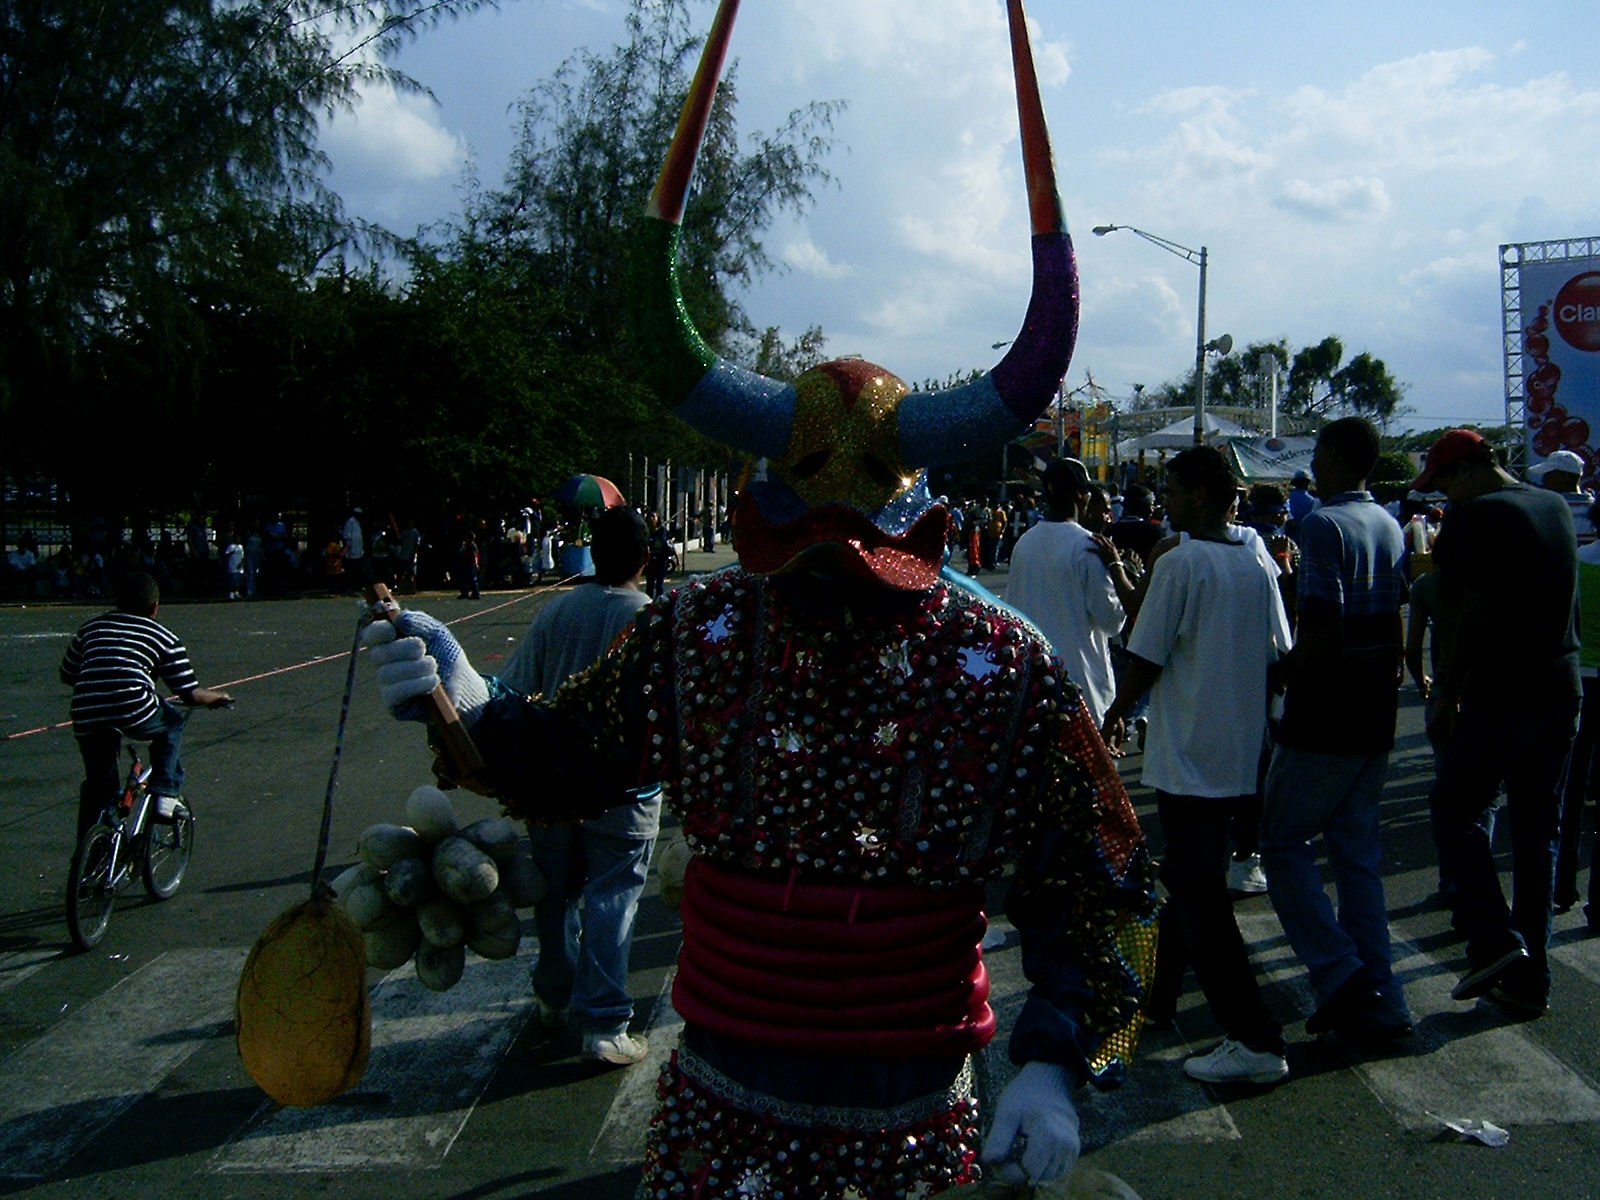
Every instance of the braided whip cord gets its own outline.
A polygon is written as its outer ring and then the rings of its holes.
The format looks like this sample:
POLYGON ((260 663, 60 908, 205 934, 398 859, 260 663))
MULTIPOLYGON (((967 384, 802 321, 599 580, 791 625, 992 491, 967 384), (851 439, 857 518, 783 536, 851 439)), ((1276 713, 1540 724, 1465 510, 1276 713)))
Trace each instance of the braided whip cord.
POLYGON ((356 665, 361 647, 361 636, 365 621, 365 616, 357 621, 356 631, 349 658, 346 678, 329 777, 325 794, 321 825, 312 880, 313 896, 332 896, 331 889, 322 879, 331 833, 332 808, 349 709, 354 685, 356 665))

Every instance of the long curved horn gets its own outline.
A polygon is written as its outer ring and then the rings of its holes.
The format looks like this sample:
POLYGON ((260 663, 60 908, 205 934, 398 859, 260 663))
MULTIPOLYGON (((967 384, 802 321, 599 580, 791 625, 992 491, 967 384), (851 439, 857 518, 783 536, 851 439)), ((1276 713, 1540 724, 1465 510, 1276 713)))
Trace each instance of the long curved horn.
POLYGON ((1068 367, 1076 335, 1079 307, 1076 261, 1057 192, 1053 159, 1021 0, 1008 0, 1008 18, 1032 235, 1033 289, 1021 331, 1000 363, 977 380, 962 387, 906 396, 900 411, 900 442, 906 462, 930 466, 967 460, 992 448, 999 448, 1027 429, 1053 400, 1068 367))
POLYGON ((758 455, 778 457, 787 444, 794 413, 794 390, 791 386, 739 367, 716 355, 699 333, 685 307, 676 273, 683 210, 694 165, 705 134, 740 0, 721 0, 634 247, 630 269, 630 316, 648 382, 682 419, 701 432, 758 455))

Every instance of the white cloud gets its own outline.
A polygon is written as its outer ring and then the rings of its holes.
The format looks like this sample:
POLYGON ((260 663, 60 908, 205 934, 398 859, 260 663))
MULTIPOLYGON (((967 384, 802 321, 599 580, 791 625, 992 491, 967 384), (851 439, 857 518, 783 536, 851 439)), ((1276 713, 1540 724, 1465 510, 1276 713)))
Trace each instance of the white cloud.
POLYGON ((465 162, 469 151, 464 141, 441 125, 436 107, 427 97, 399 94, 389 87, 370 87, 363 92, 352 112, 338 114, 325 125, 321 145, 342 167, 360 173, 370 187, 381 188, 436 181, 456 174, 465 162))
POLYGON ((798 272, 818 278, 831 280, 847 278, 856 273, 854 267, 834 261, 808 237, 802 235, 794 238, 785 244, 779 252, 779 258, 785 265, 798 272))
POLYGON ((1358 177, 1327 180, 1316 184, 1303 179, 1288 179, 1282 186, 1279 203, 1290 210, 1321 220, 1344 221, 1384 216, 1390 210, 1391 202, 1382 179, 1358 177))

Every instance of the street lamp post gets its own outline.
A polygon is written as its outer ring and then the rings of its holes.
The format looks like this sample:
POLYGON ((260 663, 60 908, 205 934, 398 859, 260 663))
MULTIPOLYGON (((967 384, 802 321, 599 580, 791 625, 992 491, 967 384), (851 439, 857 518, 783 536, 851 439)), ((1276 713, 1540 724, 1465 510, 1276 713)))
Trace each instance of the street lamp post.
POLYGON ((1093 233, 1099 237, 1117 230, 1126 230, 1198 266, 1199 270, 1199 289, 1196 350, 1196 400, 1194 412, 1193 440, 1196 445, 1203 444, 1204 436, 1206 386, 1206 300, 1208 256, 1206 247, 1202 246, 1198 251, 1132 226, 1111 224, 1093 227, 1093 233))

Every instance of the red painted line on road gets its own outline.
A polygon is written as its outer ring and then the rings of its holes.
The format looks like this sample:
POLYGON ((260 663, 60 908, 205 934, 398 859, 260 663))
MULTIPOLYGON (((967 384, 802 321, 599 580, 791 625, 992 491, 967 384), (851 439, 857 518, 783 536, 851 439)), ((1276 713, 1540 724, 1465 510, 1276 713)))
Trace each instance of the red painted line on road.
MULTIPOLYGON (((218 689, 232 688, 335 660, 344 660, 347 652, 339 652, 214 685, 218 689)), ((447 627, 461 624, 518 604, 570 583, 580 577, 573 576, 520 595, 445 623, 447 627)), ((68 720, 0 735, 0 743, 71 727, 72 722, 68 720)))

